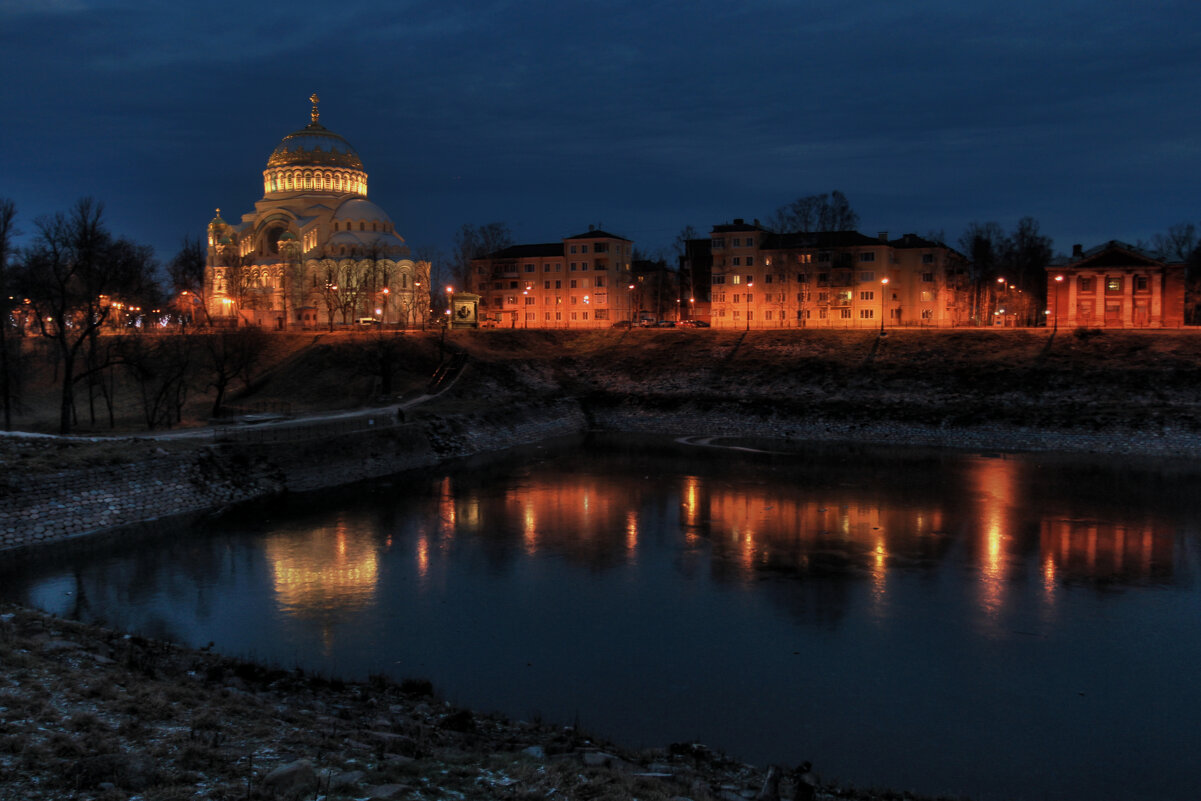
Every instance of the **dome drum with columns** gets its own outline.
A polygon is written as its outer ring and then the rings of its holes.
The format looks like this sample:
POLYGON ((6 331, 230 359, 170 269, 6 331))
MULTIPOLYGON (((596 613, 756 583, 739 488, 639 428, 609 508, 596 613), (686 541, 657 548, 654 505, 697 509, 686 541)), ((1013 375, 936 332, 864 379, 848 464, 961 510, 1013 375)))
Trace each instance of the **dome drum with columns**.
POLYGON ((234 324, 251 324, 276 328, 331 326, 371 318, 385 324, 420 325, 429 309, 429 263, 410 259, 409 250, 390 217, 367 198, 367 174, 357 153, 344 138, 320 125, 317 95, 312 96, 311 124, 285 137, 271 154, 263 174, 264 196, 236 225, 221 219, 220 209, 207 228, 206 301, 210 316, 234 324))

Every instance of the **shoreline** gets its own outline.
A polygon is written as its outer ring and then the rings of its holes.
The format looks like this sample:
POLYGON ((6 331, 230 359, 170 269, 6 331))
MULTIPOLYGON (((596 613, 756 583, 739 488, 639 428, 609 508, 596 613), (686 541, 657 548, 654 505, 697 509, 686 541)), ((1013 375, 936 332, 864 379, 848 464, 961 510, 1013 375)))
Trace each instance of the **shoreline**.
MULTIPOLYGON (((644 402, 606 403, 564 397, 515 409, 502 407, 468 414, 427 414, 418 421, 293 440, 212 442, 172 440, 168 452, 158 440, 138 437, 74 440, 39 437, 0 437, 5 463, 30 470, 8 470, 0 480, 0 553, 13 553, 140 526, 183 515, 207 515, 246 501, 334 487, 569 436, 612 433, 668 437, 698 448, 697 440, 751 442, 758 448, 786 453, 803 449, 806 445, 927 448, 983 453, 1026 453, 1069 457, 1121 457, 1125 463, 1164 460, 1183 463, 1201 462, 1201 433, 1170 428, 1073 430, 1016 426, 1000 423, 967 427, 863 419, 801 419, 794 416, 741 411, 738 403, 701 410, 686 404, 665 411, 644 402), (52 466, 58 451, 79 449, 78 463, 63 470, 52 466)), ((246 435, 261 435, 263 429, 245 428, 246 435)))

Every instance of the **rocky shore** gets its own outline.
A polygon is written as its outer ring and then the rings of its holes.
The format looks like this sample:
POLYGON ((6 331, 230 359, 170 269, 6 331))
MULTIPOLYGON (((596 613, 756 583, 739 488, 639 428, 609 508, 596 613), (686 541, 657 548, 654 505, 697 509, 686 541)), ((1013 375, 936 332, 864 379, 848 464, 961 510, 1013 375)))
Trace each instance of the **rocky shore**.
POLYGON ((396 682, 380 677, 360 684, 267 667, 52 617, 27 609, 0 605, 0 799, 30 801, 46 799, 173 801, 177 799, 614 799, 721 801, 788 798, 859 799, 914 799, 916 795, 827 784, 793 766, 768 768, 746 765, 694 742, 635 752, 597 739, 575 728, 541 721, 515 721, 453 707, 437 698, 428 680, 412 679, 396 682))

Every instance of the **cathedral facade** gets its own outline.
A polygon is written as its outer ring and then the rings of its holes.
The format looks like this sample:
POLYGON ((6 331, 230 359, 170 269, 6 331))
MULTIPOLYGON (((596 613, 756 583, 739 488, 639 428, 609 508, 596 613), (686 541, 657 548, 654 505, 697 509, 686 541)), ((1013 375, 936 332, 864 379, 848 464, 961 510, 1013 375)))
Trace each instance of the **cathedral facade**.
POLYGON ((370 323, 409 326, 422 325, 430 310, 430 263, 411 260, 409 250, 388 214, 368 199, 368 177, 359 155, 344 138, 319 124, 318 98, 313 94, 310 125, 285 137, 272 152, 263 173, 263 197, 237 224, 224 221, 219 210, 208 226, 204 303, 211 319, 230 325, 255 325, 277 329, 329 327, 370 323))

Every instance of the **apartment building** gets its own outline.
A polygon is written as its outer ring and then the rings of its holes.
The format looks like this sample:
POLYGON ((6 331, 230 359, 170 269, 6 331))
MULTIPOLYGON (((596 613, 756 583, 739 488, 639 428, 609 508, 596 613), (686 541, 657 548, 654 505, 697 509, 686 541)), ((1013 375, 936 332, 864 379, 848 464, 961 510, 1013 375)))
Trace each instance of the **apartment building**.
POLYGON ((633 242, 597 228, 552 243, 515 245, 472 261, 472 291, 480 296, 478 311, 481 325, 487 327, 566 328, 604 328, 620 321, 630 321, 632 313, 631 260, 633 242))
POLYGON ((737 218, 733 223, 714 226, 709 237, 712 258, 710 295, 712 326, 728 328, 777 328, 800 327, 847 328, 881 328, 889 326, 920 326, 945 327, 966 322, 965 293, 958 288, 964 269, 963 257, 943 244, 911 234, 890 241, 885 231, 873 238, 854 231, 779 234, 737 218))

